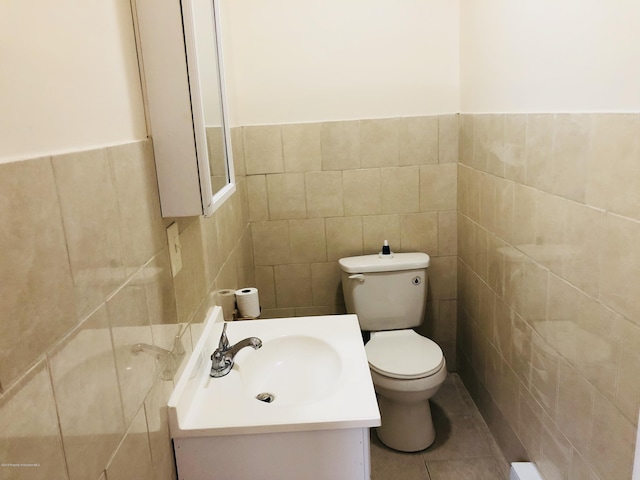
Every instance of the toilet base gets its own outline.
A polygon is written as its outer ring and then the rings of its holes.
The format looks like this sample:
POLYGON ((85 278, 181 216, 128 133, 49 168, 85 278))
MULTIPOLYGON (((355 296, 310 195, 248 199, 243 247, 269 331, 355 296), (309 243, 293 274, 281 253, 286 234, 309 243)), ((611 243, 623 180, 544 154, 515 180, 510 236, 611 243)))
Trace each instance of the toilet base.
POLYGON ((390 400, 379 394, 378 402, 382 420, 382 425, 376 429, 377 436, 383 444, 395 450, 406 452, 414 452, 424 450, 433 444, 436 435, 433 423, 428 399, 414 403, 407 403, 390 400))

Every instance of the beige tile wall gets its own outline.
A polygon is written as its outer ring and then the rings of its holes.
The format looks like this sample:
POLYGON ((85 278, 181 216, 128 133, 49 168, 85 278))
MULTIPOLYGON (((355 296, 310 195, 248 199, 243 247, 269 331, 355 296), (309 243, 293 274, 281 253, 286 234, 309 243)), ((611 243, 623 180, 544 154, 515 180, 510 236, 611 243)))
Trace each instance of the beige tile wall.
POLYGON ((173 220, 161 218, 151 142, 147 141, 82 152, 0 165, 0 211, 5 222, 0 234, 2 257, 0 307, 0 478, 82 480, 102 478, 152 480, 177 478, 166 418, 166 402, 173 387, 171 359, 178 364, 185 358, 177 344, 188 354, 198 328, 192 330, 204 318, 213 290, 254 284, 253 252, 248 217, 242 145, 235 130, 238 190, 212 217, 179 219, 184 269, 173 279, 170 270, 165 229, 173 220), (139 343, 174 351, 174 357, 132 352, 132 346, 139 343))
POLYGON ((640 396, 640 211, 640 120, 639 114, 561 114, 497 115, 460 115, 460 163, 458 173, 458 221, 459 371, 493 422, 494 432, 501 433, 500 418, 515 434, 547 479, 584 479, 621 480, 630 478, 640 396))
POLYGON ((257 279, 264 316, 298 315, 340 313, 345 311, 337 260, 342 257, 380 252, 383 240, 388 239, 394 252, 425 251, 431 256, 428 318, 423 330, 442 345, 451 367, 455 367, 456 266, 457 244, 456 233, 458 115, 435 116, 264 126, 245 126, 243 130, 249 204, 257 279))
POLYGON ((35 463, 41 466, 0 472, 10 478, 115 478, 134 466, 140 478, 175 478, 164 405, 173 386, 153 357, 132 354, 128 346, 141 342, 172 350, 177 334, 188 352, 191 347, 191 326, 202 320, 212 290, 257 284, 266 316, 344 312, 337 258, 376 252, 385 238, 396 251, 422 250, 432 255, 427 321, 423 331, 443 346, 451 367, 456 364, 481 405, 506 423, 493 422, 498 436, 512 432, 549 478, 628 479, 639 404, 640 336, 640 194, 640 115, 532 115, 458 115, 240 128, 233 132, 239 192, 209 219, 179 219, 184 266, 177 278, 171 278, 164 229, 172 221, 160 219, 151 146, 142 142, 0 166, 0 207, 7 227, 0 231, 3 255, 0 336, 0 438, 1 463, 35 463))

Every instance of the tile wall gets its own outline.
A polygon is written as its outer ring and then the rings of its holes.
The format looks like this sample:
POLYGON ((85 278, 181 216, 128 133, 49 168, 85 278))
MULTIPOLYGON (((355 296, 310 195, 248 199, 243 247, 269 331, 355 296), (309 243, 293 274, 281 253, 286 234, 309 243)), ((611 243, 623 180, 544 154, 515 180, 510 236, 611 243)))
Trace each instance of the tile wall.
POLYGON ((184 267, 175 279, 170 274, 165 229, 173 220, 160 218, 151 142, 143 142, 0 165, 0 209, 5 223, 0 235, 3 267, 0 271, 0 450, 3 454, 0 478, 94 479, 135 478, 175 479, 164 406, 172 387, 168 358, 130 351, 138 342, 174 351, 178 364, 192 346, 190 325, 202 321, 212 290, 257 284, 265 316, 320 314, 344 311, 337 260, 343 256, 376 253, 385 238, 395 251, 423 250, 432 255, 426 333, 443 346, 451 369, 457 369, 508 454, 534 459, 548 479, 628 479, 630 474, 640 393, 638 384, 640 325, 640 114, 529 115, 454 115, 287 125, 242 127, 233 131, 238 191, 212 218, 179 219, 184 267))
POLYGON ((236 147, 238 190, 211 218, 180 218, 183 270, 173 279, 170 270, 165 229, 173 220, 161 219, 151 141, 143 142, 0 165, 0 210, 3 220, 0 238, 2 257, 0 281, 0 479, 129 480, 169 480, 176 476, 166 417, 166 402, 173 387, 172 374, 192 347, 191 324, 201 322, 210 303, 210 292, 218 288, 236 288, 254 283, 252 248, 240 141, 236 147), (157 356, 148 346, 174 352, 157 356), (131 348, 138 343, 147 346, 139 353, 131 348))
POLYGON ((442 346, 451 368, 455 367, 456 267, 457 244, 456 233, 458 115, 434 116, 347 121, 285 125, 243 127, 249 209, 252 230, 256 275, 264 316, 284 316, 339 313, 345 312, 337 260, 342 257, 378 253, 385 239, 389 240, 392 250, 399 252, 424 251, 431 256, 428 316, 424 331, 442 346))
POLYGON ((547 480, 570 479, 626 480, 630 478, 640 395, 640 231, 640 114, 547 114, 499 115, 460 115, 460 161, 458 173, 458 370, 510 458, 525 456, 536 462, 547 480))

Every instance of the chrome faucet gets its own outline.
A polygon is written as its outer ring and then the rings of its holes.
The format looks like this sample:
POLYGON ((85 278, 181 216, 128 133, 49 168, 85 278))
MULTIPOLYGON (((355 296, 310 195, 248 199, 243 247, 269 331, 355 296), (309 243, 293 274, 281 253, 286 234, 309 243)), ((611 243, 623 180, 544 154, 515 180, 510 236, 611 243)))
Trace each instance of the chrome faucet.
POLYGON ((256 350, 262 347, 262 341, 256 337, 249 337, 242 340, 231 347, 226 334, 227 324, 225 321, 218 347, 211 356, 212 364, 210 377, 221 377, 227 375, 234 365, 234 357, 242 348, 250 346, 256 350))

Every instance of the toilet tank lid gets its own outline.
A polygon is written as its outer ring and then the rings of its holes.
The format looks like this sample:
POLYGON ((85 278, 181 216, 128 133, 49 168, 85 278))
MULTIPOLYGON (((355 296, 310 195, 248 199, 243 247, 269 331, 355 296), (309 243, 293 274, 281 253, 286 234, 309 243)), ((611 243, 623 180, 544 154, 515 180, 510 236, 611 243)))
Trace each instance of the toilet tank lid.
POLYGON ((347 273, 362 273, 377 272, 398 271, 427 268, 430 263, 430 258, 428 254, 419 252, 411 253, 395 253, 389 256, 383 256, 378 254, 341 258, 338 262, 342 270, 347 273))

